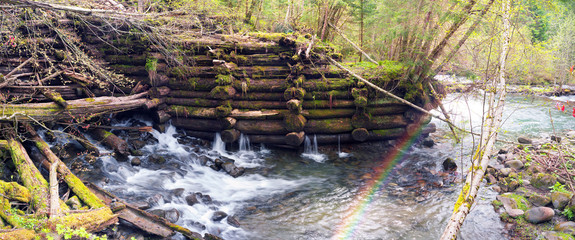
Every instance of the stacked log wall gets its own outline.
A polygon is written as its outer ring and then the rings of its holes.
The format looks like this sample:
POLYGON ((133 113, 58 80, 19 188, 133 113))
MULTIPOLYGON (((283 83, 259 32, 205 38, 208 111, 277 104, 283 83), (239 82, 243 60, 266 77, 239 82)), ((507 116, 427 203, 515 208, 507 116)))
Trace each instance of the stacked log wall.
MULTIPOLYGON (((317 135, 318 143, 333 143, 339 139, 343 142, 360 142, 374 140, 394 139, 402 135, 410 125, 417 124, 411 108, 390 98, 382 97, 339 70, 334 70, 319 54, 305 55, 305 46, 299 46, 287 34, 283 38, 271 40, 263 38, 220 35, 180 38, 171 39, 173 48, 164 49, 153 45, 140 35, 102 35, 86 26, 78 27, 70 21, 61 23, 75 32, 85 51, 100 63, 112 70, 134 80, 148 90, 153 100, 150 106, 158 123, 164 123, 171 119, 174 126, 187 130, 190 135, 203 138, 211 138, 219 131, 227 142, 235 142, 241 134, 249 136, 252 143, 264 142, 279 145, 299 146, 307 135, 317 135)), ((69 78, 64 75, 47 86, 34 86, 35 76, 22 76, 22 86, 0 89, 0 93, 20 101, 50 101, 37 90, 45 87, 61 94, 65 100, 87 97, 86 87, 74 82, 65 83, 69 78)), ((21 63, 26 58, 13 56, 0 61, 0 70, 21 63)), ((64 44, 54 44, 53 58, 58 59, 58 50, 65 51, 64 44)), ((49 36, 57 38, 49 29, 39 27, 49 36)), ((22 69, 21 73, 32 73, 35 69, 22 69)), ((95 96, 106 94, 95 91, 95 96)))

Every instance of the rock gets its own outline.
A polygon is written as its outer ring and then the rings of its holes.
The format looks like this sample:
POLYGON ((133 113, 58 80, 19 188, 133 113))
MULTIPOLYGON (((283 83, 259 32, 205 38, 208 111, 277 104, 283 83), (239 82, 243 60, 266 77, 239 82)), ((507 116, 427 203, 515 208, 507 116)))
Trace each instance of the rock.
POLYGON ((203 195, 202 193, 198 192, 195 193, 197 199, 201 199, 201 202, 205 204, 211 204, 213 202, 211 197, 208 195, 203 195))
POLYGON ((445 159, 442 164, 443 166, 443 170, 446 171, 452 172, 457 170, 457 165, 453 159, 449 158, 445 159))
POLYGON ((141 201, 137 202, 134 202, 130 204, 137 208, 141 210, 146 210, 152 207, 149 202, 141 201))
POLYGON ((502 192, 502 190, 500 186, 495 185, 491 187, 493 188, 492 189, 497 192, 500 193, 502 192))
POLYGON ((525 217, 528 222, 536 224, 548 221, 552 219, 554 217, 555 213, 553 209, 546 207, 536 207, 530 209, 525 213, 525 217))
POLYGON ((204 166, 212 159, 208 158, 210 157, 204 156, 203 155, 199 157, 198 160, 199 160, 201 165, 204 166))
POLYGON ((431 148, 435 145, 435 142, 430 138, 425 138, 422 143, 422 145, 426 147, 431 148))
POLYGON ((502 168, 500 171, 501 175, 504 177, 510 176, 509 175, 513 170, 510 168, 502 168))
POLYGON ((228 224, 234 227, 238 228, 242 225, 240 223, 235 216, 228 216, 227 221, 228 224))
POLYGON ((507 191, 511 192, 516 190, 520 185, 520 183, 516 180, 511 180, 513 181, 509 181, 507 185, 507 191))
POLYGON ((235 178, 236 178, 244 174, 245 173, 245 169, 242 167, 237 167, 233 162, 229 161, 227 162, 226 162, 221 165, 224 170, 225 171, 231 176, 235 178))
POLYGON ((551 199, 549 197, 537 194, 536 192, 529 197, 529 201, 535 205, 536 206, 545 206, 551 203, 551 199))
POLYGON ((214 163, 217 168, 220 169, 222 168, 222 164, 225 162, 223 161, 219 158, 218 158, 214 160, 214 163))
POLYGON ((217 222, 221 221, 223 219, 228 216, 228 214, 222 211, 218 211, 214 212, 214 213, 211 218, 212 221, 217 222))
POLYGON ((141 159, 137 157, 133 157, 135 158, 132 158, 131 163, 132 166, 140 166, 141 164, 141 159))
POLYGON ((130 149, 131 155, 134 156, 142 156, 144 155, 143 151, 134 149, 130 149))
MULTIPOLYGON (((539 240, 566 240, 566 238, 559 233, 554 231, 545 231, 547 232, 543 232, 540 237, 536 238, 539 240)), ((569 239, 573 239, 572 236, 571 238, 567 238, 569 239)))
POLYGON ((555 225, 554 230, 557 231, 562 232, 573 235, 574 233, 575 235, 575 222, 569 221, 567 222, 562 222, 555 225))
POLYGON ((557 181, 556 177, 552 175, 543 173, 538 173, 531 181, 532 186, 533 186, 542 190, 549 190, 550 187, 554 186, 557 181))
POLYGON ((148 158, 148 162, 156 164, 164 164, 166 161, 164 157, 157 154, 151 154, 148 158))
POLYGON ((507 154, 509 152, 509 148, 507 147, 503 147, 505 148, 501 148, 498 152, 498 154, 507 154))
POLYGON ((190 206, 194 206, 192 205, 199 203, 199 199, 198 201, 196 194, 191 194, 185 197, 185 199, 186 203, 190 206))
POLYGON ((505 162, 506 160, 506 154, 498 154, 497 159, 497 160, 501 162, 505 162))
POLYGON ((521 144, 532 144, 533 141, 530 139, 526 137, 522 136, 520 137, 518 137, 517 141, 521 144))
POLYGON ((519 209, 509 209, 511 210, 506 210, 506 211, 510 217, 515 218, 519 217, 520 216, 524 215, 525 212, 523 210, 519 209))
POLYGON ((166 216, 166 210, 160 209, 155 209, 148 212, 150 213, 160 217, 165 218, 166 216))
POLYGON ((565 134, 567 138, 574 139, 575 139, 575 130, 571 131, 570 131, 565 134))
POLYGON ((149 198, 148 198, 147 202, 153 207, 153 206, 157 206, 164 203, 164 199, 163 195, 159 194, 157 194, 153 196, 149 198))
POLYGON ((558 192, 554 192, 552 193, 551 194, 551 201, 555 209, 562 210, 566 207, 573 195, 572 193, 558 192))
POLYGON ((551 136, 551 141, 554 141, 559 143, 560 141, 561 143, 562 138, 558 136, 551 136))
POLYGON ((176 223, 179 220, 180 216, 180 212, 176 209, 172 208, 173 209, 166 210, 165 213, 165 218, 172 223, 176 223))
POLYGON ((173 195, 177 197, 181 197, 185 191, 185 189, 183 188, 177 188, 172 190, 173 195))
POLYGON ((133 139, 135 140, 130 140, 130 142, 131 146, 135 149, 139 149, 143 148, 146 144, 146 142, 138 139, 133 139))
POLYGON ((522 169, 524 166, 523 162, 519 160, 511 160, 506 162, 505 161, 505 165, 511 168, 518 170, 522 169))
POLYGON ((187 222, 186 220, 187 225, 190 225, 202 230, 205 230, 206 228, 206 226, 198 222, 188 220, 187 222))
POLYGON ((497 183, 497 179, 492 175, 490 174, 486 176, 487 181, 489 184, 493 184, 497 183))

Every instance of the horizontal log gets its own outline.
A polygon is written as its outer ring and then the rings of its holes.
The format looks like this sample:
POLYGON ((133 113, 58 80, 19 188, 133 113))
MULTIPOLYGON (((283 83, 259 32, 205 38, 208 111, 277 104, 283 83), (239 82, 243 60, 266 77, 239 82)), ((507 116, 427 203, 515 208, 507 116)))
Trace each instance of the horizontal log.
POLYGON ((74 120, 78 121, 88 117, 92 117, 104 114, 130 110, 138 108, 144 105, 147 100, 142 98, 146 93, 123 97, 103 97, 83 99, 73 100, 67 101, 69 108, 63 109, 53 102, 49 103, 12 104, 7 104, 3 105, 2 112, 0 112, 0 121, 19 121, 30 122, 33 118, 37 121, 47 121, 74 120))
POLYGON ((168 88, 175 90, 186 90, 191 91, 189 90, 198 91, 211 91, 214 87, 218 86, 216 79, 212 77, 208 78, 192 77, 183 79, 175 78, 170 78, 168 84, 168 88))
POLYGON ((91 129, 90 132, 97 140, 102 142, 107 146, 112 149, 118 154, 122 156, 128 156, 130 152, 129 153, 129 148, 127 142, 114 134, 100 128, 94 128, 96 129, 91 129))
POLYGON ((319 100, 305 101, 304 99, 303 106, 304 110, 313 109, 323 109, 328 108, 326 109, 339 108, 355 108, 354 102, 350 100, 331 100, 333 101, 325 100, 319 100))
POLYGON ((376 141, 385 140, 396 139, 403 136, 407 132, 405 128, 394 128, 392 129, 387 129, 373 130, 369 131, 369 135, 368 140, 371 141, 376 141))
POLYGON ((289 146, 286 142, 286 136, 284 135, 267 135, 254 134, 250 135, 247 135, 247 136, 252 144, 263 143, 263 144, 278 145, 282 146, 284 145, 289 146))
MULTIPOLYGON (((283 59, 277 54, 263 54, 241 55, 233 55, 229 54, 225 56, 219 58, 229 62, 233 62, 239 66, 286 66, 288 62, 288 59, 283 59)), ((189 60, 193 60, 198 66, 212 66, 212 61, 216 58, 204 55, 203 55, 191 56, 189 60)))
POLYGON ((221 131, 226 129, 221 121, 217 120, 206 119, 188 118, 175 117, 173 118, 172 119, 172 125, 173 125, 180 128, 189 130, 202 131, 208 130, 213 131, 221 131))
POLYGON ((371 107, 366 109, 367 113, 373 116, 390 115, 397 114, 401 114, 407 111, 408 110, 412 108, 406 105, 388 105, 390 106, 380 107, 371 107))
MULTIPOLYGON (((215 139, 216 133, 216 132, 195 131, 191 130, 185 130, 186 135, 193 137, 199 138, 212 141, 215 139)), ((205 129, 204 129, 202 130, 207 130, 205 129)))
POLYGON ((238 120, 235 126, 236 129, 245 134, 258 134, 262 135, 281 134, 285 134, 289 133, 284 126, 283 121, 279 120, 238 120))
POLYGON ((186 106, 203 107, 208 108, 212 107, 216 107, 222 105, 223 101, 217 100, 198 98, 178 98, 168 97, 165 102, 169 105, 177 105, 186 106))
POLYGON ((331 90, 329 91, 318 91, 306 92, 305 96, 304 97, 305 100, 328 100, 331 98, 332 100, 336 99, 345 100, 353 99, 351 94, 350 91, 344 90, 331 90))
MULTIPOLYGON (((340 134, 315 134, 313 135, 315 138, 318 144, 330 144, 345 143, 354 142, 350 133, 342 133, 340 134)), ((310 138, 312 137, 311 135, 310 138)))
POLYGON ((113 65, 108 65, 108 67, 116 72, 121 73, 127 76, 148 76, 148 72, 143 65, 131 65, 115 64, 111 64, 113 65))
POLYGON ((336 108, 334 109, 310 109, 302 111, 302 115, 308 119, 322 119, 337 118, 350 117, 354 115, 357 109, 353 108, 336 108))
POLYGON ((245 82, 246 86, 244 88, 242 85, 242 81, 234 81, 232 85, 240 93, 249 94, 253 92, 266 92, 271 93, 273 92, 282 93, 292 85, 284 79, 287 75, 282 79, 252 79, 251 78, 249 82, 245 82))
MULTIPOLYGON (((202 78, 214 78, 218 75, 231 73, 235 78, 240 78, 263 79, 263 78, 272 79, 278 78, 280 79, 284 79, 292 72, 288 66, 252 66, 254 67, 245 66, 229 68, 222 66, 198 66, 196 67, 181 67, 168 69, 168 76, 183 79, 191 77, 202 78)), ((132 75, 137 75, 134 73, 129 73, 132 75)), ((135 71, 139 68, 137 68, 132 71, 135 71)))
MULTIPOLYGON (((241 85, 239 88, 240 90, 233 97, 234 100, 266 100, 281 101, 286 100, 283 93, 277 92, 262 92, 248 91, 245 95, 241 91, 241 85)), ((351 95, 348 91, 336 90, 327 92, 317 91, 311 92, 307 92, 303 99, 308 100, 329 100, 331 95, 332 100, 348 100, 352 99, 351 95)), ((209 91, 178 90, 172 90, 167 96, 178 98, 211 98, 209 91)))
POLYGON ((253 39, 242 39, 242 41, 237 41, 233 42, 224 40, 229 38, 224 36, 222 41, 222 35, 216 34, 208 37, 206 36, 199 38, 191 38, 188 36, 173 36, 172 40, 174 44, 181 46, 185 49, 193 49, 196 55, 205 54, 210 50, 215 49, 230 49, 230 51, 235 51, 239 54, 255 54, 274 53, 289 52, 293 55, 295 51, 293 48, 281 46, 274 42, 263 42, 253 39))
POLYGON ((229 129, 222 131, 220 134, 222 141, 226 143, 232 143, 238 140, 239 139, 241 134, 240 131, 239 131, 235 129, 229 129))
POLYGON ((400 115, 375 116, 358 118, 357 116, 354 116, 352 120, 352 125, 356 128, 365 128, 369 130, 386 129, 404 127, 408 125, 408 123, 404 116, 400 114, 400 115))
POLYGON ((351 123, 351 118, 335 118, 333 119, 309 119, 304 127, 304 131, 308 134, 331 133, 346 133, 350 132, 354 129, 351 123))
POLYGON ((233 117, 237 119, 247 120, 266 119, 282 119, 286 111, 284 110, 264 110, 244 111, 237 109, 233 109, 229 117, 233 117))
POLYGON ((302 131, 300 132, 294 132, 288 133, 285 137, 285 143, 288 145, 294 146, 298 146, 302 144, 304 140, 305 134, 306 133, 302 131))
POLYGON ((355 86, 355 81, 349 79, 341 78, 327 78, 323 79, 313 80, 308 79, 303 82, 302 86, 305 90, 309 92, 320 91, 345 90, 350 89, 355 86))

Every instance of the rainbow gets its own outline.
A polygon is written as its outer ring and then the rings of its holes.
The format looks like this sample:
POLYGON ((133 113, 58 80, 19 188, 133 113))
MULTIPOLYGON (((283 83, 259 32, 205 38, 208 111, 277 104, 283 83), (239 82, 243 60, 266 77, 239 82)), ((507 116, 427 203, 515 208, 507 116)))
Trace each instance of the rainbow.
POLYGON ((416 124, 417 127, 410 130, 402 137, 396 140, 398 141, 397 147, 392 150, 383 160, 379 166, 374 169, 375 173, 374 177, 364 184, 359 191, 349 209, 339 225, 334 236, 330 239, 337 240, 352 239, 356 228, 360 223, 365 212, 371 204, 376 194, 381 190, 385 183, 385 181, 394 166, 398 164, 403 158, 407 149, 410 147, 420 134, 424 124, 416 124))

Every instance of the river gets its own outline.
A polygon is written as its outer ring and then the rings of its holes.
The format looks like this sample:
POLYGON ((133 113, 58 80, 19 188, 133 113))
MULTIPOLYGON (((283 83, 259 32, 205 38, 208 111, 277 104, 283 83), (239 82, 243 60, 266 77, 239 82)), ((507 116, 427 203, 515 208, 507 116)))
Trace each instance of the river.
MULTIPOLYGON (((200 141, 178 133, 174 127, 168 126, 166 133, 152 132, 152 136, 158 140, 143 147, 142 166, 134 166, 107 156, 100 157, 92 173, 83 176, 115 194, 131 202, 148 201, 151 196, 157 195, 152 209, 177 209, 180 216, 176 223, 198 232, 215 234, 228 240, 247 239, 437 239, 450 216, 461 185, 461 165, 467 166, 473 138, 466 136, 462 144, 456 144, 449 136, 446 124, 433 119, 439 130, 432 135, 437 144, 432 148, 423 147, 415 140, 335 146, 319 146, 315 151, 311 135, 308 149, 297 151, 271 148, 263 145, 251 145, 243 140, 242 145, 227 146, 216 139, 210 145, 202 145, 200 141), (202 164, 203 159, 227 158, 235 160, 236 165, 247 169, 244 175, 234 178, 222 171, 216 171, 202 164), (236 218, 241 224, 240 228, 231 226, 226 220, 212 221, 215 211, 222 211, 236 218), (442 162, 448 157, 454 159, 460 166, 456 174, 442 173, 442 162), (198 192, 211 197, 191 206, 186 203, 185 196, 198 192), (152 154, 161 155, 168 161, 164 164, 152 164, 146 159, 152 154)), ((519 135, 545 137, 575 126, 575 117, 555 109, 555 102, 575 99, 552 99, 540 97, 508 96, 506 106, 505 119, 500 138, 512 141, 519 135), (550 113, 554 123, 552 128, 550 113)), ((490 203, 497 194, 487 186, 481 189, 477 201, 461 230, 461 239, 505 239, 503 226, 490 203)), ((461 95, 451 94, 443 101, 457 125, 478 128, 481 109, 481 95, 477 94, 466 99, 461 95)), ((133 118, 116 123, 119 125, 152 124, 143 118, 133 118)))

